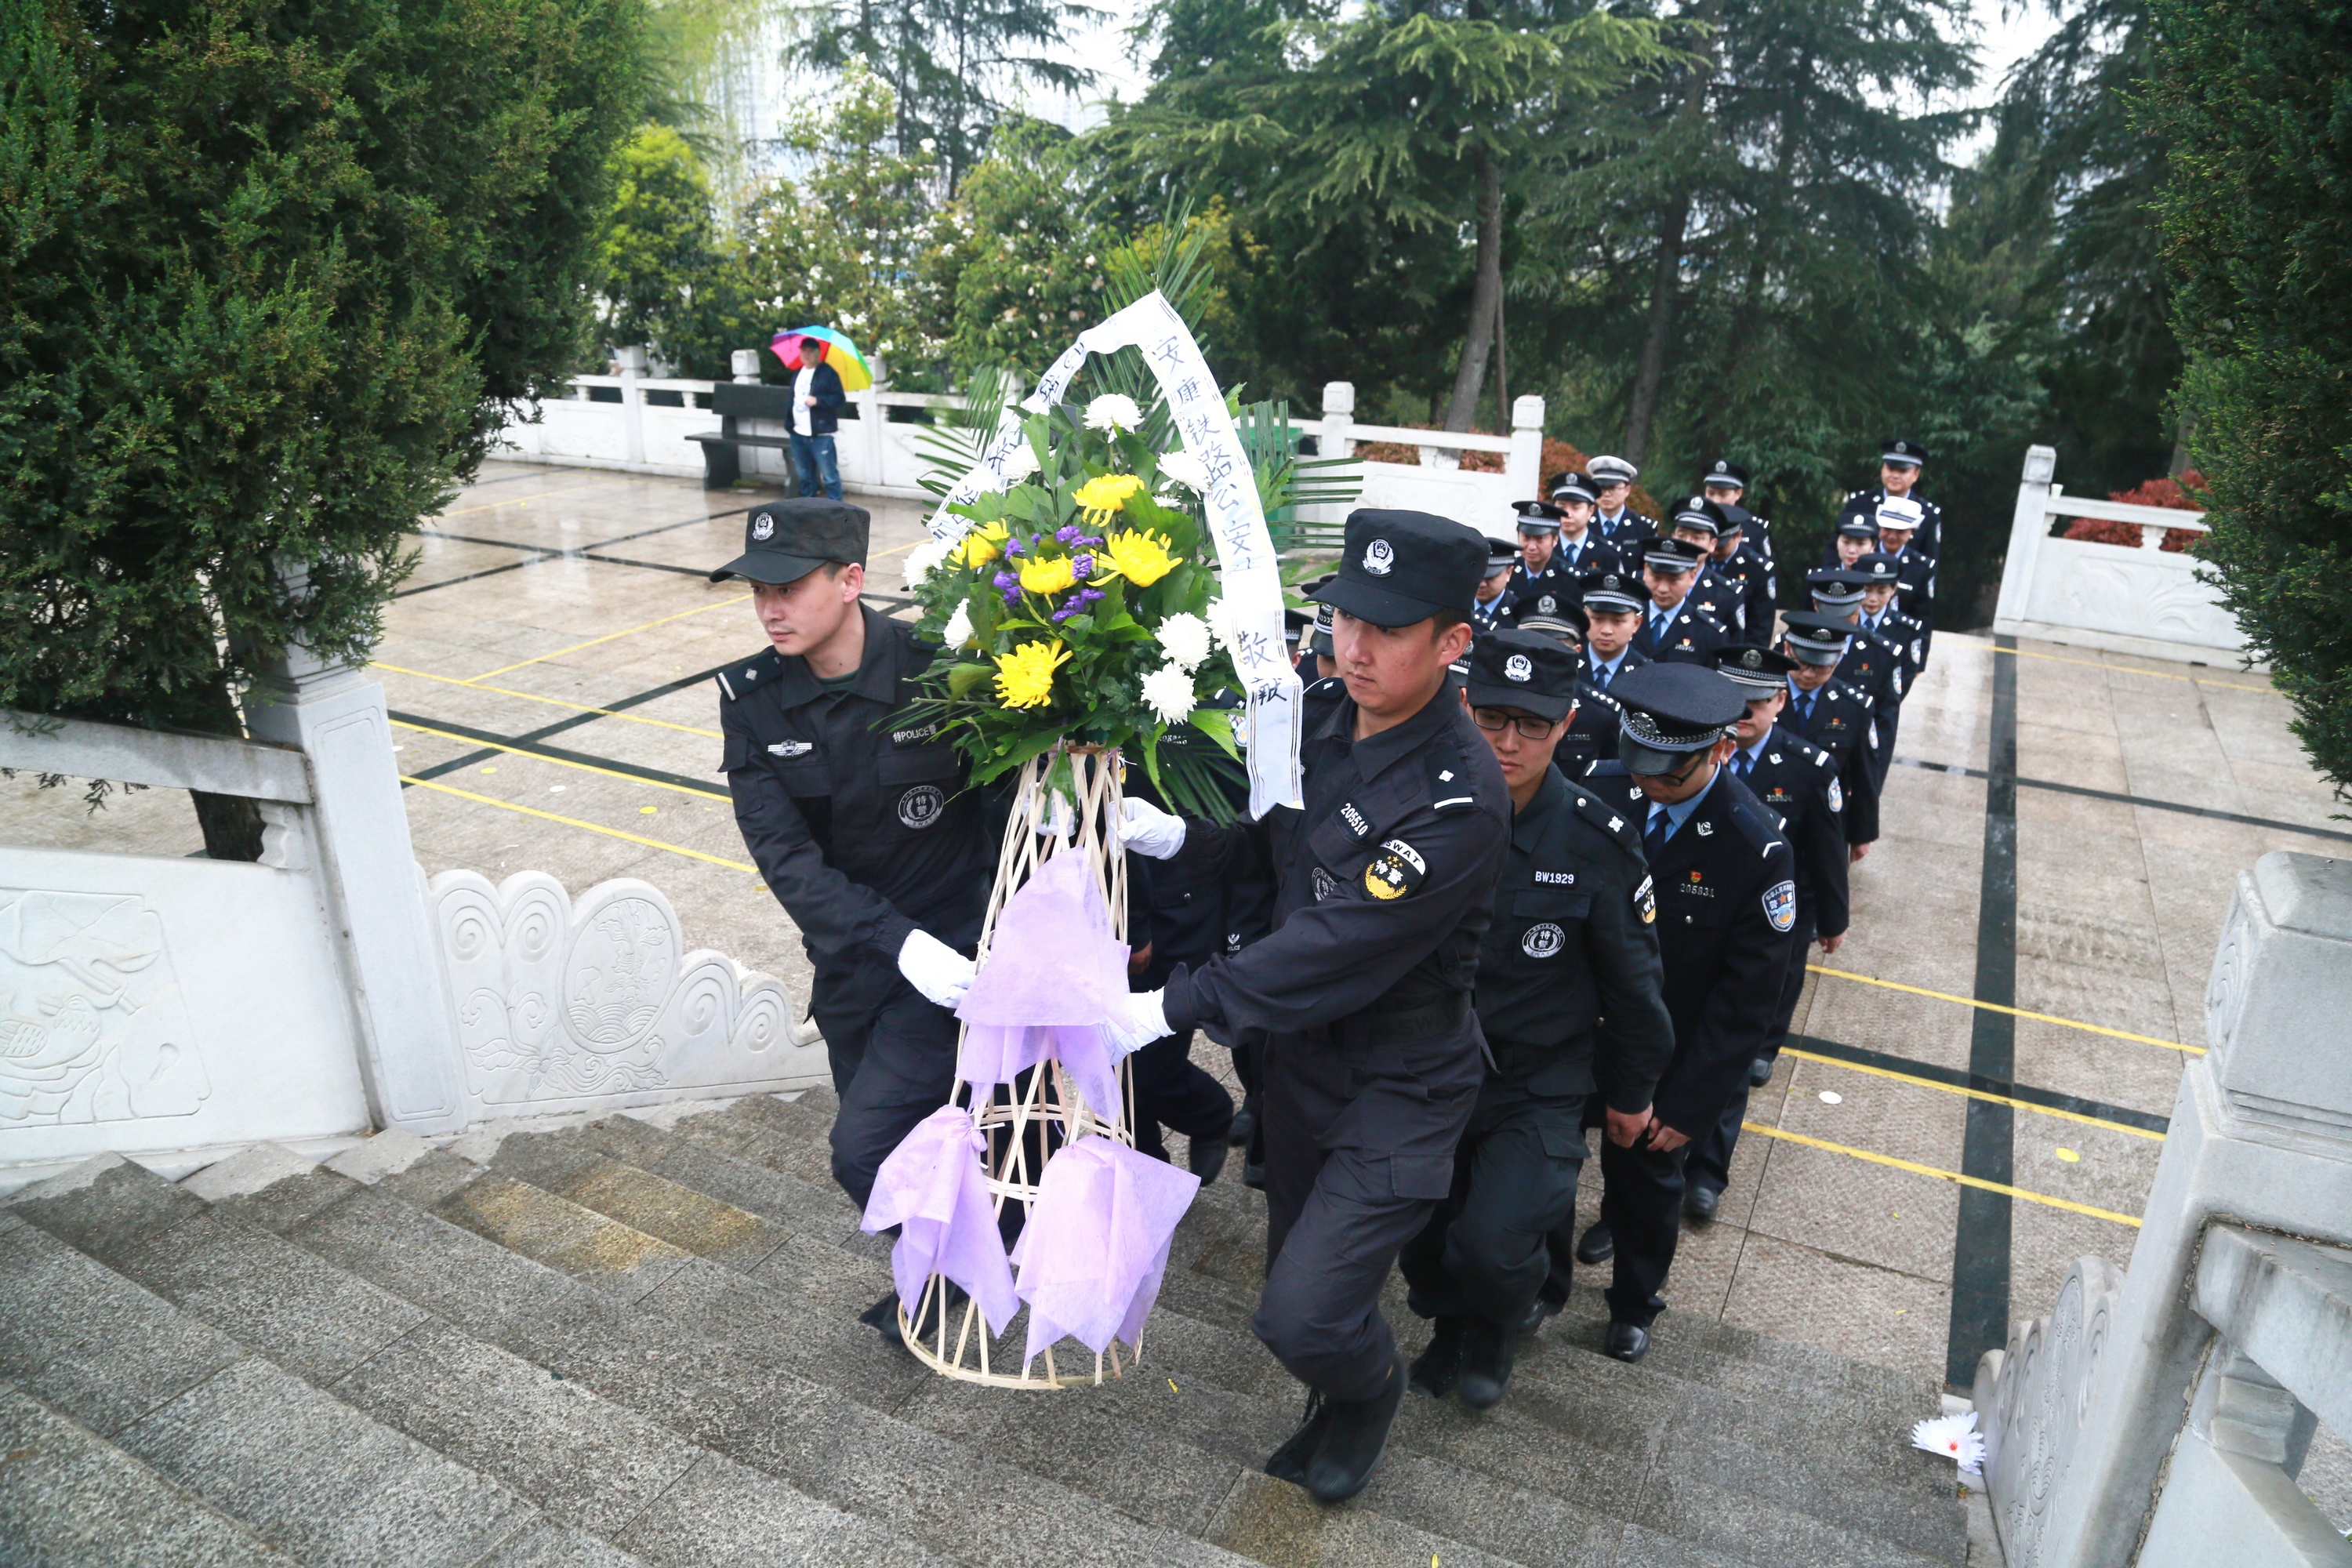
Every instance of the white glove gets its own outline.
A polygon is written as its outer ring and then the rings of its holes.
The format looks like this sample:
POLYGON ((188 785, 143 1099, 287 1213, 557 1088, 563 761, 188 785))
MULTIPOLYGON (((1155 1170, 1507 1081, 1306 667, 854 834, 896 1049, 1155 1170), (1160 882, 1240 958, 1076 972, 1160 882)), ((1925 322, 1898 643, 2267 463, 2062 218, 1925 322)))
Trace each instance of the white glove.
POLYGON ((1153 859, 1170 859, 1180 852, 1186 837, 1186 824, 1182 819, 1134 796, 1123 799, 1118 833, 1122 845, 1153 859))
POLYGON ((1171 1032, 1164 1012, 1164 989, 1129 994, 1118 998, 1104 1024, 1116 1057, 1124 1058, 1171 1032))
POLYGON ((976 975, 975 963, 919 928, 910 931, 896 957, 898 970, 914 987, 935 1005, 953 1009, 968 992, 976 975))

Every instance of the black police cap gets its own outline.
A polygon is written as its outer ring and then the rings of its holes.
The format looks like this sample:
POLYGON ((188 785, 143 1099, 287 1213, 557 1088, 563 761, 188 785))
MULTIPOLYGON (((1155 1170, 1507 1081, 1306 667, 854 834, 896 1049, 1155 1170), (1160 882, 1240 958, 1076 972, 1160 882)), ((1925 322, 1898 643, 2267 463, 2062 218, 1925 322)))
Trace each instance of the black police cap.
POLYGON ((1583 574, 1580 579, 1582 602, 1588 610, 1640 611, 1649 601, 1648 592, 1636 576, 1628 573, 1601 571, 1583 574))
POLYGON ((1866 584, 1892 584, 1899 581, 1899 563, 1896 556, 1882 551, 1866 553, 1854 562, 1850 571, 1861 577, 1866 584))
POLYGON ((835 563, 863 564, 866 559, 871 519, 866 509, 821 497, 787 499, 760 505, 747 516, 743 554, 709 574, 713 583, 735 576, 774 586, 793 584, 822 566, 835 563))
POLYGON ((1538 613, 1522 616, 1516 623, 1517 629, 1563 638, 1573 638, 1580 647, 1589 633, 1589 616, 1580 604, 1572 602, 1559 605, 1551 614, 1538 613))
POLYGON ((1647 664, 1622 673, 1611 683, 1610 693, 1624 710, 1620 734, 1620 760, 1634 775, 1675 773, 1695 753, 1712 746, 1746 711, 1747 697, 1743 689, 1712 668, 1675 662, 1647 664))
POLYGON ((1668 574, 1678 574, 1695 570, 1707 555, 1706 550, 1695 542, 1671 537, 1658 537, 1651 540, 1645 546, 1643 559, 1645 565, 1668 574))
POLYGON ((1560 508, 1545 500, 1521 500, 1512 503, 1517 520, 1517 526, 1520 531, 1531 533, 1557 532, 1563 515, 1560 508))
POLYGON ((1918 442, 1902 438, 1888 438, 1882 443, 1881 460, 1883 464, 1897 464, 1916 467, 1923 465, 1928 455, 1918 442))
POLYGON ((1338 572, 1309 596, 1374 625, 1391 627, 1411 625, 1443 612, 1465 613, 1485 572, 1486 542, 1482 534, 1461 523, 1425 512, 1366 509, 1354 511, 1346 521, 1343 556, 1338 572))
POLYGON ((1788 673, 1796 668, 1795 660, 1775 650, 1748 645, 1733 645, 1717 650, 1713 659, 1719 673, 1743 689, 1762 691, 1776 690, 1782 685, 1788 673))
POLYGON ((1695 528, 1717 536, 1726 530, 1727 520, 1723 507, 1702 495, 1685 497, 1675 508, 1671 520, 1672 526, 1695 528))
POLYGON ((1784 640, 1801 661, 1809 665, 1833 664, 1843 654, 1854 627, 1847 619, 1817 612, 1794 611, 1783 613, 1784 640))
POLYGON ((1597 503, 1600 485, 1584 473, 1570 471, 1562 473, 1555 479, 1550 494, 1555 502, 1567 500, 1573 500, 1597 503))
POLYGON ((1748 524, 1755 520, 1753 514, 1736 503, 1714 502, 1720 514, 1719 534, 1743 531, 1748 524))
POLYGON ((1710 466, 1702 481, 1703 486, 1730 486, 1744 489, 1749 482, 1749 472, 1744 466, 1725 458, 1717 458, 1710 466))
POLYGON ((1487 552, 1484 574, 1490 576, 1499 570, 1510 568, 1520 560, 1520 553, 1517 545, 1511 542, 1486 535, 1485 541, 1487 552))
POLYGON ((1471 706, 1515 709, 1554 721, 1566 716, 1575 705, 1574 685, 1578 668, 1578 656, 1553 637, 1523 629, 1505 629, 1478 638, 1470 652, 1466 690, 1471 706))

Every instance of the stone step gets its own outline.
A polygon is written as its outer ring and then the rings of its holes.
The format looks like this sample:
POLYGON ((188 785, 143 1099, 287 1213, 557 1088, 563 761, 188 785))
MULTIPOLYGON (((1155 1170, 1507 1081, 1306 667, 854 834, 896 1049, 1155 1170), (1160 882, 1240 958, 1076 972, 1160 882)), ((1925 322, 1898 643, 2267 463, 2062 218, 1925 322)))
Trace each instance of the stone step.
POLYGON ((877 1521, 942 1558, 975 1565, 1008 1560, 1075 1568, 1108 1559, 1211 1567, 1238 1561, 1201 1540, 1127 1516, 1082 1493, 1037 1479, 889 1414, 928 1374, 864 1328, 842 1337, 887 1373, 873 1405, 857 1405, 794 1370, 791 1357, 758 1358, 745 1347, 763 1335, 761 1321, 668 1311, 666 1303, 699 1301, 713 1286, 757 1290, 744 1276, 496 1172, 437 1152, 368 1185, 325 1169, 293 1176, 226 1205, 472 1335, 547 1369, 761 1474, 780 1479, 844 1511, 877 1521))
MULTIPOLYGON (((722 1521, 730 1532, 755 1542, 791 1543, 780 1558, 773 1545, 755 1551, 756 1560, 859 1563, 887 1553, 897 1560, 923 1561, 903 1540, 822 1503, 738 1465, 538 1366, 483 1342, 250 1222, 209 1205, 134 1166, 123 1166, 78 1193, 33 1207, 35 1221, 69 1234, 108 1267, 393 1430, 500 1482, 562 1521, 635 1549, 648 1563, 698 1562, 704 1526, 679 1515, 680 1499, 722 1487, 730 1503, 722 1521), (126 1208, 137 1213, 149 1229, 117 1223, 126 1208), (135 1199, 123 1189, 150 1188, 135 1199)), ((637 1560, 608 1548, 612 1561, 637 1560)))
MULTIPOLYGON (((1963 1548, 1965 1523, 1948 1475, 1905 1442, 1911 1422, 1938 1408, 1931 1387, 1897 1375, 1682 1314, 1662 1316, 1652 1353, 1636 1368, 1598 1354, 1607 1310, 1596 1293, 1580 1290, 1570 1310, 1523 1348, 1512 1398, 1486 1422, 1508 1421, 1543 1400, 1545 1441, 1567 1439, 1581 1483, 1560 1490, 1622 1519, 1654 1520, 1664 1508, 1703 1538, 1774 1536, 1799 1542, 1823 1529, 1883 1538, 1904 1552, 1945 1562, 1963 1548), (1601 1479, 1632 1453, 1646 1453, 1675 1483, 1672 1502, 1627 1499, 1601 1479), (1638 1432, 1610 1413, 1633 1411, 1638 1432), (1575 1453, 1580 1437, 1595 1452, 1575 1453)), ((1177 1263, 1241 1226, 1252 1261, 1263 1258, 1262 1198, 1196 1205, 1182 1227, 1146 1345, 1150 1362, 1243 1392, 1294 1400, 1297 1388, 1246 1332, 1259 1270, 1243 1281, 1212 1279, 1177 1263)), ((698 1142, 713 1133, 704 1154, 740 1163, 761 1145, 721 1155, 748 1125, 766 1125, 782 1137, 810 1138, 820 1119, 803 1110, 822 1090, 788 1108, 768 1096, 744 1100, 715 1113, 675 1119, 668 1134, 620 1129, 625 1116, 530 1141, 533 1144, 634 1148, 643 1157, 667 1137, 698 1142)), ((1392 1279, 1385 1308, 1413 1352, 1421 1336, 1404 1306, 1401 1282, 1392 1279)), ((499 1157, 559 1163, 570 1155, 509 1143, 499 1157)), ((1856 1561, 1877 1561, 1885 1549, 1856 1539, 1840 1546, 1856 1561)))
POLYGON ((5 1382, 0 1382, 0 1559, 51 1568, 290 1568, 294 1562, 251 1531, 91 1432, 5 1382))
POLYGON ((35 1222, 0 1236, 0 1376, 290 1557, 316 1568, 487 1563, 506 1559, 598 1562, 597 1542, 562 1531, 512 1491, 344 1405, 119 1275, 37 1225, 37 1205, 84 1177, 75 1171, 32 1190, 35 1222))
MULTIPOLYGON (((1786 1478, 1743 1450, 1724 1458, 1707 1428, 1761 1414, 1709 1389, 1682 1389, 1661 1409, 1657 1378, 1586 1351, 1559 1357, 1559 1376, 1482 1419, 1415 1399, 1399 1422, 1397 1449, 1363 1502, 1473 1544, 1552 1562, 1569 1544, 1670 1521, 1687 1537, 1749 1550, 1758 1540, 1787 1541, 1803 1561, 1907 1564, 1948 1560, 1938 1519, 1950 1489, 1907 1451, 1883 1457, 1873 1447, 1867 1488, 1895 1493, 1876 1540, 1849 1527, 1873 1511, 1832 1474, 1807 1474, 1818 1517, 1785 1507, 1786 1478), (1481 1537, 1477 1522, 1546 1516, 1539 1552, 1520 1533, 1481 1537), (1706 1475, 1748 1476, 1748 1494, 1708 1483, 1706 1475), (1595 1419, 1621 1407, 1649 1418, 1595 1419), (1432 1512, 1428 1499, 1464 1505, 1432 1512)), ((1192 1320, 1171 1303, 1157 1311, 1146 1340, 1150 1373, 1084 1395, 1118 1425, 1101 1438, 1141 1458, 1176 1433, 1250 1474, 1297 1421, 1297 1387, 1247 1333, 1192 1320), (1218 1405, 1213 1420, 1196 1419, 1204 1398, 1218 1405), (1170 1381, 1187 1390, 1170 1405, 1170 1381)), ((691 1168, 718 1180, 744 1212, 782 1221, 801 1201, 799 1183, 689 1142, 704 1125, 740 1125, 744 1117, 680 1119, 666 1132, 621 1116, 543 1136, 511 1137, 499 1145, 493 1165, 602 1194, 607 1216, 657 1230, 685 1206, 635 1177, 621 1177, 615 1150, 682 1174, 691 1168), (626 1193, 653 1198, 646 1213, 614 1200, 626 1193)), ((852 1311, 888 1283, 878 1260, 848 1286, 811 1289, 811 1280, 840 1271, 751 1263, 751 1272, 772 1291, 808 1294, 823 1322, 852 1311)), ((927 1425, 974 1420, 992 1435, 992 1415, 1024 1405, 936 1377, 903 1415, 927 1425)), ((780 1337, 807 1332, 806 1319, 738 1291, 730 1316, 766 1310, 780 1337)), ((670 1239, 690 1245, 698 1232, 718 1237, 730 1255, 741 1219, 673 1232, 670 1239)), ((1026 1468, 1052 1473, 1052 1445, 1006 1455, 1026 1468)), ((1093 1413, 1083 1423, 1056 1415, 1055 1427, 1093 1426, 1093 1413)))

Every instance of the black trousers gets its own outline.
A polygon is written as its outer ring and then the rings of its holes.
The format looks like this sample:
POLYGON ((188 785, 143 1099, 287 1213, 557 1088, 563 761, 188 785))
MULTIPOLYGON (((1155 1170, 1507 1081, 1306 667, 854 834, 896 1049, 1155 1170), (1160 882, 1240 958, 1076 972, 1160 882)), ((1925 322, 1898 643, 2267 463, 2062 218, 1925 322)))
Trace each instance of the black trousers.
POLYGON ((819 998, 813 999, 812 1012, 824 1037, 839 1109, 830 1136, 834 1180, 862 1209, 867 1202, 879 1166, 915 1125, 947 1102, 953 1083, 958 1034, 957 1018, 900 981, 877 1006, 844 1014, 832 1013, 819 998))
MULTIPOLYGON (((1611 1231, 1614 1244, 1612 1283, 1604 1292, 1612 1316, 1647 1328, 1664 1306, 1661 1293, 1678 1244, 1685 1163, 1693 1146, 1687 1142, 1671 1153, 1660 1153, 1647 1147, 1646 1136, 1622 1150, 1606 1138, 1599 1139, 1602 1187, 1600 1222, 1611 1231)), ((1546 1240, 1550 1269, 1538 1293, 1555 1305, 1567 1301, 1573 1278, 1575 1231, 1572 1215, 1550 1229, 1546 1240)), ((1602 1127, 1601 1097, 1589 1100, 1585 1118, 1588 1127, 1602 1127)))
POLYGON ((1486 1063, 1475 1017, 1439 1037, 1412 1043, 1342 1046, 1316 1034, 1269 1036, 1262 1058, 1268 1234, 1268 1276, 1252 1329, 1293 1375, 1332 1400, 1365 1400, 1381 1393, 1397 1356, 1393 1334, 1379 1309, 1378 1298, 1400 1251, 1452 1189, 1454 1149, 1474 1109, 1486 1063))
POLYGON ((1162 1125, 1187 1138, 1223 1138, 1235 1114, 1232 1100, 1221 1082, 1191 1060, 1192 1036, 1166 1036, 1139 1048, 1129 1059, 1136 1110, 1136 1146, 1140 1152, 1163 1159, 1167 1157, 1160 1133, 1162 1125))
POLYGON ((1550 1270, 1547 1241, 1549 1232, 1572 1221, 1579 1173, 1586 1152, 1582 1119, 1586 1096, 1538 1095, 1518 1081, 1491 1076, 1484 1087, 1455 1156, 1452 1191, 1399 1257, 1412 1311, 1424 1318, 1477 1315, 1500 1325, 1517 1324, 1528 1312, 1550 1270))
MULTIPOLYGON (((1748 1102, 1749 1089, 1744 1077, 1717 1125, 1693 1139, 1686 1165, 1688 1184, 1719 1193, 1727 1188, 1729 1167, 1748 1102)), ((1759 1058, 1773 1062, 1785 1040, 1802 992, 1815 931, 1810 913, 1801 913, 1793 949, 1775 1019, 1759 1058)))

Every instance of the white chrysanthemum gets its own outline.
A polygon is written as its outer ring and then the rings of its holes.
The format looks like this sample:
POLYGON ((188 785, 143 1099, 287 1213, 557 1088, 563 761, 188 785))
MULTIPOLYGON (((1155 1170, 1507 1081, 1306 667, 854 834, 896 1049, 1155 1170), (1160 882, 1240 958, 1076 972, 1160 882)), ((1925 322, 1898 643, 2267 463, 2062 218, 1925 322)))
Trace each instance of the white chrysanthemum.
POLYGON ((1141 411, 1132 398, 1121 394, 1107 394, 1095 398, 1087 405, 1084 421, 1088 427, 1098 430, 1132 432, 1139 428, 1142 419, 1141 411))
POLYGON ((944 560, 950 547, 936 540, 924 540, 907 552, 902 564, 905 585, 911 592, 919 586, 944 560))
POLYGON ((1156 461, 1160 477, 1184 486, 1197 493, 1205 493, 1211 484, 1204 464, 1189 452, 1181 449, 1161 455, 1156 461))
POLYGON ((1212 632, 1207 623, 1198 616, 1181 612, 1166 616, 1154 636, 1174 666, 1189 675, 1208 658, 1212 650, 1212 632))
POLYGON ((1017 483, 1035 474, 1039 469, 1039 461, 1034 447, 1025 438, 1017 442, 1004 460, 1003 472, 1009 482, 1017 483))
POLYGON ((1145 701, 1164 723, 1174 724, 1186 720, 1195 704, 1192 679, 1181 668, 1171 664, 1147 674, 1141 681, 1141 693, 1145 701))
POLYGON ((973 640, 973 629, 967 604, 959 601, 942 632, 947 647, 953 650, 970 646, 973 640))

